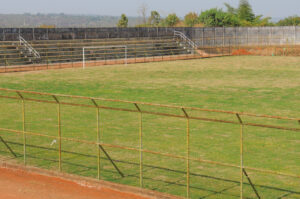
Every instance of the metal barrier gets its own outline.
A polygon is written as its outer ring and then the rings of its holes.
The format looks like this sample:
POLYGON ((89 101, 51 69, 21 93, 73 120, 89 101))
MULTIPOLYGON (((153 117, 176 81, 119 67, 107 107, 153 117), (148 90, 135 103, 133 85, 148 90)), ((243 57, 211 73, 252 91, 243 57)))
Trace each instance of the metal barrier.
MULTIPOLYGON (((0 99, 4 99, 8 101, 1 102, 3 107, 12 103, 15 108, 18 103, 22 103, 21 104, 22 129, 20 130, 15 126, 11 128, 4 128, 5 123, 0 123, 0 140, 14 157, 18 156, 9 145, 8 141, 1 137, 7 134, 18 134, 23 136, 23 156, 24 164, 27 164, 27 159, 28 135, 40 138, 48 138, 55 139, 58 143, 57 156, 58 168, 61 172, 63 162, 62 155, 63 141, 75 143, 82 143, 97 147, 97 178, 101 179, 101 166, 103 158, 106 158, 121 177, 126 176, 126 171, 122 171, 118 166, 118 161, 112 158, 107 148, 138 152, 139 156, 139 187, 145 187, 144 178, 144 154, 150 154, 185 161, 185 169, 181 174, 186 177, 185 182, 187 199, 191 197, 191 185, 190 178, 192 174, 191 167, 191 162, 203 163, 216 166, 221 166, 227 168, 239 169, 240 198, 244 198, 243 193, 245 183, 243 179, 245 176, 248 181, 247 185, 251 187, 257 198, 261 198, 260 194, 247 171, 253 172, 300 179, 299 172, 291 173, 245 166, 244 159, 245 127, 256 127, 262 129, 284 130, 287 134, 289 132, 300 133, 300 128, 289 125, 283 125, 285 121, 300 124, 300 118, 293 118, 278 116, 252 114, 250 113, 205 109, 201 108, 177 106, 117 100, 78 96, 64 95, 36 92, 0 88, 0 99), (191 135, 191 121, 199 121, 217 124, 226 124, 237 125, 240 127, 239 134, 239 158, 240 164, 235 164, 194 157, 191 153, 192 140, 191 135), (185 151, 181 151, 186 155, 161 152, 158 150, 149 150, 144 148, 144 127, 145 123, 144 118, 147 115, 158 116, 175 119, 176 118, 185 123, 185 143, 181 141, 181 145, 185 146, 185 151), (138 138, 136 147, 123 145, 121 140, 116 144, 106 143, 102 141, 101 127, 103 119, 100 115, 101 110, 113 111, 117 114, 121 112, 136 114, 137 118, 137 130, 136 135, 138 138), (94 109, 94 122, 97 126, 95 133, 97 135, 95 140, 81 139, 74 136, 63 136, 65 132, 62 131, 62 106, 94 109), (32 132, 27 129, 27 113, 26 104, 28 101, 36 105, 45 104, 57 106, 56 114, 57 126, 57 135, 53 135, 43 132, 32 132), (259 118, 275 121, 276 125, 257 122, 259 118), (197 114, 204 114, 217 114, 212 117, 208 116, 201 116, 197 114), (245 118, 253 118, 255 122, 248 122, 245 118), (103 153, 105 157, 101 157, 103 153)), ((0 117, 5 117, 5 113, 0 111, 0 117)), ((83 134, 89 136, 93 132, 83 134)), ((293 165, 296 169, 300 165, 293 165)), ((165 143, 157 143, 163 145, 165 143)))

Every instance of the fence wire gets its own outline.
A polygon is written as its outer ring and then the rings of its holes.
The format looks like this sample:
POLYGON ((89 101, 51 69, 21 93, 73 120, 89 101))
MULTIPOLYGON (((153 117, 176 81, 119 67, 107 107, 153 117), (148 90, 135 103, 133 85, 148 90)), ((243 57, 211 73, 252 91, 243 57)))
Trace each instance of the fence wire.
POLYGON ((117 182, 171 193, 189 198, 217 196, 246 198, 250 197, 259 198, 272 197, 276 194, 284 194, 300 196, 299 184, 300 180, 299 161, 295 155, 299 154, 299 146, 300 119, 280 116, 262 115, 248 113, 177 106, 77 96, 53 94, 0 88, 1 109, 0 124, 0 140, 3 144, 0 150, 2 154, 10 155, 18 159, 22 158, 25 164, 31 164, 43 167, 117 182))

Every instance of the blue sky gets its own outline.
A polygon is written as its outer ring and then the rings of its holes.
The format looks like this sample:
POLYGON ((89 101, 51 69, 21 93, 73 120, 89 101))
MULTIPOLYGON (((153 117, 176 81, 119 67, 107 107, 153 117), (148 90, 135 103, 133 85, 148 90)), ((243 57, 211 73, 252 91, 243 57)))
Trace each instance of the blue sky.
MULTIPOLYGON (((164 16, 175 11, 181 17, 190 11, 193 11, 198 13, 209 8, 218 7, 222 8, 225 2, 229 3, 234 6, 238 5, 239 0, 0 0, 0 13, 26 13, 24 12, 33 13, 55 13, 78 14, 82 14, 86 15, 90 14, 103 15, 108 15, 119 16, 122 12, 129 16, 138 16, 138 9, 143 3, 147 5, 149 10, 157 10, 164 16)), ((300 0, 249 0, 256 14, 263 14, 267 16, 278 18, 297 14, 300 15, 300 0)))

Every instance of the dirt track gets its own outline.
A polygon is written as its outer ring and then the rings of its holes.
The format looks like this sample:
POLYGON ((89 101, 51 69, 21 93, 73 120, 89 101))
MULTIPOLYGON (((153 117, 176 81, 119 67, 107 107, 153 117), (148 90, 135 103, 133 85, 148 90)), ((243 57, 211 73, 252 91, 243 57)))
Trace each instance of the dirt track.
POLYGON ((107 188, 104 187, 100 188, 90 188, 82 186, 74 182, 54 177, 45 176, 37 174, 21 171, 23 170, 15 170, 4 168, 0 168, 0 198, 7 199, 130 199, 143 199, 147 197, 144 197, 129 193, 124 193, 107 188))
MULTIPOLYGON (((20 65, 14 66, 0 67, 0 73, 19 72, 31 71, 42 70, 54 69, 73 68, 82 68, 82 62, 71 62, 67 63, 63 63, 49 64, 50 65, 44 64, 20 65)), ((131 58, 127 59, 127 63, 129 64, 138 63, 157 62, 164 61, 172 61, 179 60, 194 59, 212 57, 222 56, 221 55, 217 55, 201 56, 196 54, 194 55, 188 54, 186 55, 162 56, 152 57, 135 58, 131 58)), ((96 61, 92 61, 86 62, 86 67, 92 67, 96 66, 107 65, 124 64, 125 60, 121 59, 123 60, 110 60, 96 61)))

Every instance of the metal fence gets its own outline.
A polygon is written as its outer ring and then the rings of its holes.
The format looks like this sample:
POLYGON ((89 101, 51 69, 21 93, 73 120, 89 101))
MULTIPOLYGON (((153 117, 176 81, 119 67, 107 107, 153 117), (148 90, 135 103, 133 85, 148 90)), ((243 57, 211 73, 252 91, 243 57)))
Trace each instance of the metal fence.
POLYGON ((218 27, 198 29, 197 28, 193 29, 190 35, 193 39, 197 41, 198 45, 203 46, 221 46, 225 45, 238 46, 257 46, 287 45, 300 45, 300 27, 296 26, 289 27, 232 27, 222 28, 218 27))
POLYGON ((300 183, 299 162, 294 155, 299 155, 299 146, 300 118, 291 118, 280 116, 260 115, 247 113, 147 103, 77 96, 63 95, 0 88, 0 139, 2 147, 0 152, 7 151, 6 155, 10 154, 17 159, 23 158, 24 164, 30 164, 29 159, 35 158, 33 164, 53 169, 57 168, 61 171, 70 172, 82 175, 81 171, 73 168, 85 163, 88 170, 88 176, 104 179, 180 195, 189 198, 203 197, 203 191, 209 192, 207 196, 222 194, 223 198, 233 197, 248 198, 271 198, 276 191, 284 194, 300 196, 299 183, 300 183), (279 138, 276 146, 269 147, 269 140, 263 144, 262 140, 279 138), (214 180, 211 187, 222 187, 221 190, 204 189, 210 180, 214 180), (234 184, 224 189, 225 184, 217 184, 218 181, 234 184), (296 153, 289 154, 288 146, 296 153), (265 166, 269 161, 273 162, 269 167, 265 166), (167 182, 168 186, 154 183, 160 183, 167 182), (276 157, 272 156, 272 152, 277 153, 276 157), (167 172, 166 176, 162 176, 162 172, 167 172), (280 184, 271 184, 276 180, 280 184), (126 163, 130 166, 120 166, 126 163), (54 158, 49 161, 48 156, 54 158), (259 174, 265 176, 260 179, 259 174), (56 144, 56 148, 50 147, 56 144), (97 165, 93 169, 91 165, 97 165), (214 159, 205 159, 209 157, 214 159))
MULTIPOLYGON (((88 46, 97 46, 126 45, 128 50, 128 63, 134 63, 156 61, 162 61, 208 57, 235 55, 300 56, 300 28, 296 26, 291 27, 240 27, 186 28, 110 28, 74 29, 70 28, 64 29, 2 29, 2 40, 0 30, 0 39, 2 41, 0 47, 0 72, 27 71, 54 68, 80 67, 82 59, 82 48, 88 46), (20 34, 42 55, 39 60, 25 54, 20 46, 14 42, 20 34), (192 51, 187 43, 180 42, 174 38, 174 31, 178 31, 190 39, 199 49, 192 51)), ((121 63, 124 58, 123 49, 112 48, 108 49, 102 49, 89 53, 90 65, 97 65, 121 63)))
MULTIPOLYGON (((300 44, 300 26, 286 26, 280 27, 274 26, 276 27, 194 27, 178 27, 174 28, 170 27, 167 28, 159 27, 129 28, 49 28, 51 29, 43 28, 0 28, 0 41, 17 41, 19 34, 29 41, 34 40, 61 40, 96 39, 127 38, 137 38, 148 37, 152 38, 167 37, 173 36, 175 30, 183 33, 191 39, 196 40, 205 40, 205 38, 220 38, 214 43, 233 43, 225 38, 229 37, 237 39, 236 43, 249 44, 255 44, 263 42, 264 45, 268 45, 271 43, 275 45, 284 44, 288 42, 293 45, 295 43, 300 44), (259 40, 259 38, 267 38, 263 41, 259 40), (223 42, 223 37, 225 41, 223 42)), ((209 45, 214 45, 213 43, 209 43, 209 45)))

